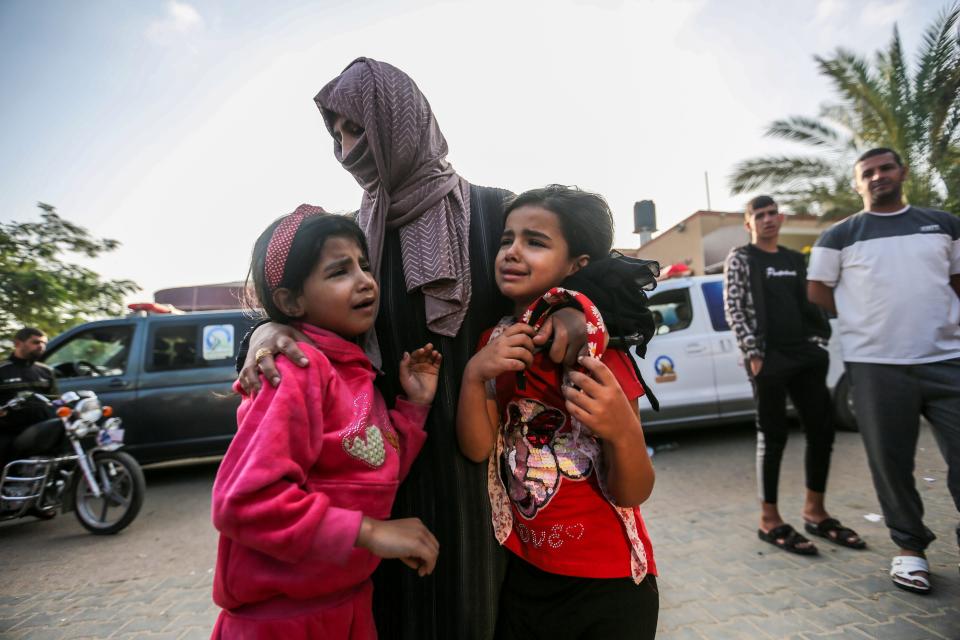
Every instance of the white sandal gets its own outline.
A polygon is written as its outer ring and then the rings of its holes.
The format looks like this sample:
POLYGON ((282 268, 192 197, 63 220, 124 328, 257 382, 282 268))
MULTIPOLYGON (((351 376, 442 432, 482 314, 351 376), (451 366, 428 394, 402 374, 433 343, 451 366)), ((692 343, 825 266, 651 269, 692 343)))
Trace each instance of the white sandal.
POLYGON ((922 571, 930 574, 929 566, 926 559, 918 556, 895 556, 892 560, 890 572, 891 578, 896 587, 918 594, 928 594, 931 590, 931 584, 927 577, 919 575, 913 575, 913 572, 922 571))

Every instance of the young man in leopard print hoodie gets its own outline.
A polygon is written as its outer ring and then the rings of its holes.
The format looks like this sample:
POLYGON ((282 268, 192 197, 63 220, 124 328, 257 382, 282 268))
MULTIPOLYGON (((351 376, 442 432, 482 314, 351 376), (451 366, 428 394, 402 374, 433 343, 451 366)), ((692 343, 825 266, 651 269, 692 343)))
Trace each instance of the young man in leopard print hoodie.
POLYGON ((752 384, 757 405, 757 475, 762 510, 758 535, 760 539, 791 552, 806 555, 817 553, 816 546, 783 521, 777 505, 779 470, 788 433, 786 402, 788 394, 797 410, 805 431, 807 451, 805 456, 806 492, 803 516, 807 532, 845 546, 862 549, 865 545, 856 533, 842 525, 825 510, 824 498, 834 434, 831 398, 825 383, 829 362, 825 346, 830 334, 830 326, 824 314, 807 300, 805 259, 802 254, 777 244, 784 217, 770 196, 758 196, 747 204, 744 223, 751 236, 750 244, 734 248, 726 258, 724 295, 726 316, 743 354, 745 368, 752 384))

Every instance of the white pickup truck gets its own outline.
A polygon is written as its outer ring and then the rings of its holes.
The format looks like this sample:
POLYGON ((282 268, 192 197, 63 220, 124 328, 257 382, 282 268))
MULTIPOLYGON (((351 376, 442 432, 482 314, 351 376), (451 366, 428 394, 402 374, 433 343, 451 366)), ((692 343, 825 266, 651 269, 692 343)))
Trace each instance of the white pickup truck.
MULTIPOLYGON (((641 418, 645 431, 652 432, 749 420, 755 415, 754 397, 735 338, 724 317, 722 275, 679 278, 662 281, 650 295, 649 307, 660 317, 657 333, 649 343, 645 357, 637 360, 641 372, 660 402, 660 410, 656 413, 645 399, 641 400, 641 418)), ((827 382, 832 394, 839 427, 855 431, 856 425, 838 342, 835 336, 829 343, 830 363, 827 382)))

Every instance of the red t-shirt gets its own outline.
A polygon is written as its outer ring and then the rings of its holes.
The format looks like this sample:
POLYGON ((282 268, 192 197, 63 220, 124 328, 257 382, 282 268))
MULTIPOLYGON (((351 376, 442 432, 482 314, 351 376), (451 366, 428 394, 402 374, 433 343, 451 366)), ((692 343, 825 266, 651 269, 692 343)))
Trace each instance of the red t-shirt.
MULTIPOLYGON (((601 445, 596 438, 582 433, 577 443, 573 442, 570 419, 561 393, 562 367, 553 363, 545 352, 535 354, 533 365, 524 372, 524 389, 519 388, 517 373, 506 373, 496 378, 496 397, 500 414, 504 448, 500 466, 502 482, 510 498, 514 526, 504 545, 524 560, 547 572, 580 577, 618 578, 631 576, 631 547, 619 514, 601 492, 589 451, 597 452, 601 445)), ((628 399, 634 401, 644 393, 627 353, 609 348, 600 359, 615 375, 628 399)), ((633 511, 640 540, 646 552, 648 573, 657 575, 652 546, 639 509, 635 507, 633 511)), ((492 329, 482 335, 480 349, 489 341, 492 329)))

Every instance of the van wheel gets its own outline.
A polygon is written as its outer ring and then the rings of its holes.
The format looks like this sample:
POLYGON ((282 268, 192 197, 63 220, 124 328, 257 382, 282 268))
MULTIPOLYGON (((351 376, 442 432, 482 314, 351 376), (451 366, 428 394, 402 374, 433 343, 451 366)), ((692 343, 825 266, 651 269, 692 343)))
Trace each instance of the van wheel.
POLYGON ((834 392, 834 407, 838 430, 855 432, 859 431, 856 418, 848 376, 843 375, 836 386, 834 392))

